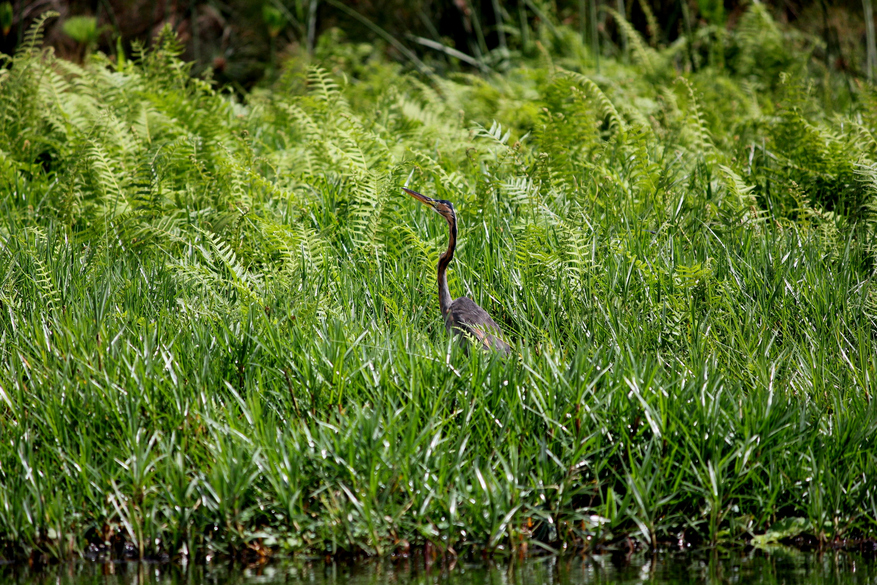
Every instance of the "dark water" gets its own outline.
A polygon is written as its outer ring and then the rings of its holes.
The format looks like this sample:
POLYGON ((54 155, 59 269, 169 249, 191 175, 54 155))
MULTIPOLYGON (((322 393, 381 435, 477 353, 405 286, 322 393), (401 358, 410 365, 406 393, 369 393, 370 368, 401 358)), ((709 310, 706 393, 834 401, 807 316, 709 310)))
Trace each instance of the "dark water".
POLYGON ((681 584, 685 583, 728 584, 877 584, 877 557, 842 552, 804 553, 792 550, 779 549, 772 551, 694 553, 624 556, 549 557, 486 563, 426 564, 421 558, 353 564, 327 563, 322 561, 273 563, 260 567, 220 564, 179 566, 142 563, 92 563, 82 562, 53 566, 39 570, 17 566, 0 566, 0 584, 103 585, 128 584, 183 585, 308 583, 317 585, 418 584, 469 585, 485 583, 499 585, 549 584, 554 585, 622 583, 681 584))

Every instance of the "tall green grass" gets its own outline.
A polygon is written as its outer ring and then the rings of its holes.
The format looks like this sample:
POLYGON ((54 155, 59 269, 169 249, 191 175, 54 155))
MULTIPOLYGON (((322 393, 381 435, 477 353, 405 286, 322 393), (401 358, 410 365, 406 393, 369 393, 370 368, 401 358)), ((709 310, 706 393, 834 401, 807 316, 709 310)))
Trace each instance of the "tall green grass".
POLYGON ((173 35, 163 33, 152 49, 116 65, 97 55, 83 68, 40 52, 38 35, 0 71, 0 183, 4 192, 0 266, 0 550, 3 558, 62 557, 96 551, 117 556, 263 555, 266 551, 386 554, 413 544, 459 553, 607 546, 629 535, 649 546, 682 542, 712 545, 780 534, 784 518, 821 543, 874 536, 877 529, 876 295, 874 291, 875 93, 811 77, 807 58, 786 54, 780 33, 756 4, 741 27, 737 72, 707 67, 676 81, 673 48, 660 53, 632 40, 634 65, 603 61, 598 77, 576 33, 556 28, 537 64, 523 61, 504 76, 419 79, 371 55, 353 64, 342 47, 336 71, 292 61, 276 85, 252 93, 245 102, 188 76, 173 35), (399 190, 413 169, 412 188, 453 201, 461 219, 460 245, 449 275, 453 295, 468 295, 488 310, 513 339, 514 358, 463 352, 446 336, 436 300, 435 263, 447 237, 445 225, 399 190), (751 63, 760 37, 787 75, 751 63))

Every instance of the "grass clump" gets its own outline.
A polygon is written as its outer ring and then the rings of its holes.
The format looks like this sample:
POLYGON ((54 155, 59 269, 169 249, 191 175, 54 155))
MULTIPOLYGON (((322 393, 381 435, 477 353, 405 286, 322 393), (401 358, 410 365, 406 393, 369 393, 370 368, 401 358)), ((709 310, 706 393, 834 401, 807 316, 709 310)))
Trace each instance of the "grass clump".
POLYGON ((254 92, 244 102, 188 75, 173 35, 162 33, 152 48, 115 67, 98 55, 80 67, 39 51, 36 37, 0 71, 0 183, 4 188, 0 277, 0 542, 4 559, 108 552, 120 556, 265 555, 271 551, 382 554, 427 543, 444 551, 605 546, 629 535, 645 544, 739 542, 792 522, 819 543, 874 537, 877 528, 875 370, 874 214, 876 177, 872 88, 849 91, 812 83, 807 58, 775 57, 796 75, 750 76, 741 31, 739 69, 706 67, 676 79, 677 48, 643 50, 632 66, 605 60, 595 76, 584 46, 548 47, 536 63, 522 61, 505 76, 420 79, 380 60, 358 68, 358 77, 292 62, 275 86, 254 92), (462 352, 447 339, 438 311, 434 269, 447 229, 398 189, 413 170, 412 187, 455 203, 462 227, 449 287, 483 305, 513 339, 515 358, 462 352))

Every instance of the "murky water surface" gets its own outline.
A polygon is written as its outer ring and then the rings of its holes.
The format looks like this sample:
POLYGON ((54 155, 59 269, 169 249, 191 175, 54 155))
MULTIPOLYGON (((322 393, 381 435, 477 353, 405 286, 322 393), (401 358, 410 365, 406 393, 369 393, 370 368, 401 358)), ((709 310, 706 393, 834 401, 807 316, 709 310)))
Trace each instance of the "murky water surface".
POLYGON ((308 583, 317 585, 416 584, 471 585, 485 583, 501 585, 548 584, 556 585, 622 583, 680 584, 685 583, 760 584, 877 584, 877 557, 844 552, 804 553, 792 550, 779 549, 772 551, 644 555, 628 558, 622 555, 548 557, 485 563, 426 564, 422 558, 347 564, 318 561, 276 562, 260 567, 220 564, 179 566, 144 563, 92 563, 82 562, 53 566, 39 570, 18 566, 0 566, 0 583, 74 585, 99 584, 105 585, 138 584, 175 585, 308 583))

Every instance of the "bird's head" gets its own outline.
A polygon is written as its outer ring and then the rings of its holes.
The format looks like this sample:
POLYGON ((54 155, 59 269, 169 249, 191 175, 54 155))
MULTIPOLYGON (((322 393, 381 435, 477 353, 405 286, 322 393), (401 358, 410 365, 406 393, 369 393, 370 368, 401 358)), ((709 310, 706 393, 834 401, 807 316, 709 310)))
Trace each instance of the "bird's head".
POLYGON ((414 198, 430 207, 447 220, 449 224, 454 225, 456 222, 455 210, 451 202, 444 200, 439 200, 428 197, 404 187, 402 189, 414 198))

